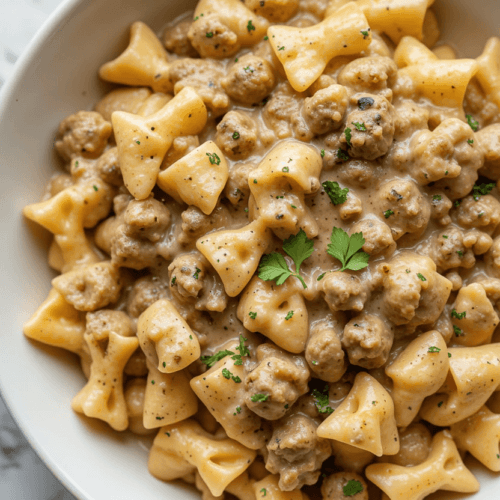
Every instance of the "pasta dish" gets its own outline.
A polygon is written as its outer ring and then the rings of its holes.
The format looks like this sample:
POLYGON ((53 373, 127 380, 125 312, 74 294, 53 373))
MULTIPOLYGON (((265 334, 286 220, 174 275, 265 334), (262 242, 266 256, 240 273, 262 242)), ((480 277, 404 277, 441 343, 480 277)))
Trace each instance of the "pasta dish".
POLYGON ((99 78, 113 85, 92 111, 80 110, 62 120, 54 142, 65 169, 53 174, 40 201, 24 207, 24 215, 53 233, 47 261, 58 274, 47 297, 24 327, 25 336, 78 355, 86 382, 70 404, 75 412, 104 421, 116 430, 151 436, 148 470, 161 481, 181 479, 196 486, 203 500, 340 500, 422 500, 438 489, 473 494, 481 485, 462 460, 468 452, 491 471, 500 471, 500 191, 500 38, 491 38, 477 59, 464 59, 440 39, 439 25, 429 0, 199 0, 195 10, 172 22, 158 35, 139 20, 132 25, 127 49, 99 68, 99 78))

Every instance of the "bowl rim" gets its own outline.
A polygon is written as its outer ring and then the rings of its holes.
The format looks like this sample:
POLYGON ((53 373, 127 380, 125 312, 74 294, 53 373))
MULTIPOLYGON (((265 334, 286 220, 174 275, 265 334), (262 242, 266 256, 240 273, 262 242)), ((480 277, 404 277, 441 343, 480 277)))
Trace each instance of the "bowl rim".
MULTIPOLYGON (((91 0, 62 0, 41 26, 30 41, 17 61, 12 73, 0 91, 0 117, 5 116, 5 112, 14 96, 16 90, 22 83, 32 64, 40 54, 45 44, 61 23, 70 18, 75 10, 91 0)), ((79 499, 85 498, 82 491, 71 477, 67 476, 35 437, 29 425, 24 421, 22 412, 18 411, 13 395, 7 391, 0 377, 0 394, 10 415, 35 453, 49 470, 72 495, 79 499)))

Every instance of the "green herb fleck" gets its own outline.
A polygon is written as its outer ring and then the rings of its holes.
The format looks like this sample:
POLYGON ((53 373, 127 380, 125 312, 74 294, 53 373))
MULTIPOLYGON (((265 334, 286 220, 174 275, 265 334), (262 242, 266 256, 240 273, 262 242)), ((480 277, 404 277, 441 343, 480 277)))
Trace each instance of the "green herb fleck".
POLYGON ((257 182, 257 179, 254 179, 253 182, 255 184, 257 184, 258 180, 257 182))
POLYGON ((289 167, 287 166, 283 167, 282 170, 283 172, 288 173, 289 171, 289 167))
POLYGON ((249 20, 247 24, 247 28, 248 32, 251 32, 252 30, 256 30, 255 26, 252 24, 252 20, 249 20))
POLYGON ((481 218, 484 214, 484 212, 479 212, 478 214, 478 218, 481 218))
POLYGON ((154 385, 155 383, 155 381, 153 380, 151 380, 151 384, 154 385))
POLYGON ((417 277, 423 282, 427 281, 427 280, 421 273, 417 273, 417 277))
POLYGON ((212 38, 213 36, 213 32, 206 32, 206 37, 208 38, 212 38))
POLYGON ((346 202, 349 189, 347 188, 342 189, 337 182, 333 181, 324 181, 322 185, 330 199, 333 204, 336 205, 346 202))
POLYGON ((444 401, 440 401, 437 405, 439 407, 441 407, 443 405, 444 401))
POLYGON ((193 278, 198 279, 199 279, 199 274, 201 271, 200 269, 196 267, 196 270, 194 274, 193 273, 193 278))
POLYGON ((363 491, 363 487, 361 482, 356 480, 355 480, 350 479, 347 483, 343 488, 344 497, 345 496, 353 496, 363 491))
POLYGON ((240 138, 240 134, 236 131, 232 134, 232 139, 234 140, 238 140, 240 138))
POLYGON ((175 286, 174 285, 176 282, 176 276, 174 276, 171 281, 171 286, 175 286))
POLYGON ((220 351, 215 354, 211 356, 201 356, 200 360, 210 368, 211 367, 217 362, 225 357, 229 355, 234 355, 236 354, 232 351, 228 350, 222 350, 224 351, 220 351))
POLYGON ((456 253, 458 254, 460 258, 462 258, 464 254, 463 255, 463 251, 457 251, 456 253))
POLYGON ((264 494, 261 496, 266 496, 267 492, 265 488, 263 488, 259 491, 262 493, 264 494))
POLYGON ((338 158, 343 161, 348 161, 350 158, 347 153, 347 152, 341 149, 338 149, 336 154, 337 158, 338 158))
POLYGON ((165 434, 169 437, 170 437, 170 433, 169 432, 165 432, 165 434))
POLYGON ((442 196, 440 195, 434 195, 433 197, 433 201, 440 201, 442 200, 442 196))
POLYGON ((473 119, 473 117, 469 114, 466 115, 467 121, 473 131, 477 131, 479 127, 479 122, 473 119))
POLYGON ((287 319, 287 321, 293 317, 294 313, 294 311, 292 310, 288 312, 285 318, 286 321, 287 319))
POLYGON ((323 149, 321 149, 320 153, 322 158, 325 156, 325 150, 323 149))
POLYGON ((221 161, 220 157, 215 153, 209 153, 207 152, 206 154, 209 158, 210 164, 212 164, 219 165, 221 161))
POLYGON ((284 50, 286 48, 283 46, 281 47, 280 48, 279 46, 278 51, 284 50))
POLYGON ((410 269, 406 269, 406 273, 410 274, 409 273, 412 271, 410 269))
POLYGON ((362 34, 364 39, 366 39, 369 35, 369 30, 361 30, 361 34, 362 34))
POLYGON ((448 358, 451 358, 452 356, 452 354, 448 352, 448 358))
POLYGON ((321 274, 320 274, 317 279, 317 281, 320 281, 326 274, 326 272, 325 272, 321 274))
POLYGON ((429 353, 439 353, 441 349, 435 346, 430 346, 428 350, 429 353))
POLYGON ((264 36, 264 40, 267 41, 268 40, 268 36, 266 36, 268 35, 264 36))
POLYGON ((390 209, 389 209, 384 212, 384 216, 387 220, 391 215, 394 215, 394 211, 393 211, 390 209))
POLYGON ((255 394, 250 397, 252 402, 264 402, 268 400, 269 396, 270 395, 264 394, 255 394))
POLYGON ((448 239, 449 238, 448 235, 443 235, 441 236, 445 239, 448 239))
POLYGON ((94 192, 95 190, 97 192, 98 191, 98 187, 95 185, 93 185, 94 192))
POLYGON ((140 141, 136 140, 138 141, 134 141, 139 145, 140 145, 140 141))
POLYGON ((356 122, 352 122, 352 123, 356 128, 359 131, 365 131, 367 130, 365 125, 363 121, 363 123, 356 122))
POLYGON ((346 139, 346 141, 348 148, 352 148, 351 140, 352 136, 351 134, 351 130, 350 128, 346 128, 344 132, 346 139))
POLYGON ((456 337, 463 336, 464 334, 463 330, 458 327, 459 326, 453 325, 453 329, 456 337))
POLYGON ((165 360, 162 364, 163 367, 166 368, 166 363, 165 360))
POLYGON ((479 185, 474 184, 472 191, 472 195, 475 201, 478 201, 481 195, 488 195, 492 190, 495 186, 495 183, 491 183, 485 184, 483 183, 479 185))
POLYGON ((326 385, 323 390, 323 392, 318 391, 320 390, 314 389, 311 393, 315 400, 315 405, 319 413, 324 414, 330 414, 334 411, 329 405, 328 407, 329 402, 329 398, 328 391, 330 386, 326 385))
POLYGON ((474 140, 470 139, 467 140, 468 144, 472 145, 474 142, 474 140))
POLYGON ((460 313, 457 312, 455 308, 453 308, 451 312, 451 317, 454 318, 461 320, 462 319, 466 317, 466 311, 464 311, 460 313))
POLYGON ((368 266, 369 254, 361 250, 362 246, 366 243, 362 233, 356 233, 350 236, 340 228, 334 227, 330 239, 331 243, 327 247, 327 253, 340 261, 342 265, 340 271, 348 270, 357 271, 362 269, 368 266))
POLYGON ((314 244, 312 240, 308 239, 302 227, 297 234, 290 237, 283 242, 283 249, 293 260, 295 264, 295 273, 291 271, 285 259, 282 254, 275 252, 264 255, 259 265, 258 272, 259 278, 265 281, 274 281, 278 285, 282 285, 291 275, 300 280, 305 290, 308 287, 299 273, 302 262, 312 255, 314 248, 314 244))
POLYGON ((257 315, 257 312, 249 312, 249 315, 251 319, 256 319, 257 315))

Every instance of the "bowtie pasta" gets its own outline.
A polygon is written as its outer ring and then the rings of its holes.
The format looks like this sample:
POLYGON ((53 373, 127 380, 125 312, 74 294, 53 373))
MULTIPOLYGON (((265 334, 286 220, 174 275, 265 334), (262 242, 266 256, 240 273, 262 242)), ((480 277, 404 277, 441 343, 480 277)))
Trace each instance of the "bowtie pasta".
POLYGON ((65 169, 52 176, 41 200, 24 208, 24 215, 53 234, 47 262, 58 273, 47 298, 23 328, 27 337, 77 354, 87 381, 69 404, 80 414, 107 422, 114 429, 152 437, 148 468, 160 480, 182 479, 198 488, 203 499, 330 500, 421 500, 439 489, 472 494, 480 485, 463 460, 467 451, 491 471, 500 471, 500 312, 500 38, 491 38, 477 59, 460 59, 451 46, 439 43, 439 25, 430 0, 200 0, 195 10, 168 24, 158 35, 139 20, 131 26, 129 47, 99 69, 99 77, 117 85, 89 111, 77 111, 61 122, 55 144, 65 169))

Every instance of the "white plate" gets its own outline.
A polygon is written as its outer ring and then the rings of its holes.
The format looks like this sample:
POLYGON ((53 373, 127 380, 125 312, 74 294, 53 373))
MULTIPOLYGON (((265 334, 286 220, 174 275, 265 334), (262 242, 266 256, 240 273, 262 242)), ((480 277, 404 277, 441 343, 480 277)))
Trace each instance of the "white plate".
MULTIPOLYGON (((0 219, 1 244, 0 249, 1 318, 0 341, 0 387, 7 404, 25 435, 49 467, 72 493, 84 500, 151 500, 160 498, 182 500, 199 499, 198 494, 185 486, 164 484, 148 475, 146 445, 130 433, 114 433, 104 423, 83 418, 71 410, 70 401, 85 382, 77 362, 72 355, 28 341, 22 334, 22 326, 47 294, 53 274, 46 265, 47 235, 33 224, 28 224, 21 216, 22 207, 38 199, 58 160, 52 146, 58 124, 64 117, 80 109, 90 109, 103 93, 104 87, 97 79, 96 72, 100 64, 115 57, 127 44, 128 26, 135 20, 143 20, 156 30, 194 4, 194 0, 67 0, 52 16, 35 38, 20 60, 14 76, 2 91, 0 107, 0 170, 1 174, 0 219)), ((437 0, 436 6, 446 38, 451 39, 465 57, 478 55, 487 37, 497 35, 500 16, 499 0, 437 0)), ((482 491, 471 498, 475 500, 491 500, 499 497, 500 478, 476 465, 482 484, 482 491)), ((434 498, 448 498, 444 493, 438 493, 434 498)), ((466 498, 461 495, 453 495, 449 498, 466 498)))

